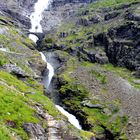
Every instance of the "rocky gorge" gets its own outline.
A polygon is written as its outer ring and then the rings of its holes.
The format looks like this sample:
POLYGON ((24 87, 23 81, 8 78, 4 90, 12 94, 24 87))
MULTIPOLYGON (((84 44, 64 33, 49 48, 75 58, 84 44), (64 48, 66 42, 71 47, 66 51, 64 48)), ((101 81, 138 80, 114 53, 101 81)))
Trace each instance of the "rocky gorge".
POLYGON ((1 109, 0 114, 0 139, 5 140, 86 140, 135 140, 140 139, 140 107, 139 103, 140 97, 140 55, 139 38, 140 32, 139 28, 140 20, 140 4, 139 0, 116 0, 118 1, 106 0, 89 1, 83 0, 54 0, 47 9, 43 11, 41 25, 44 33, 35 34, 40 38, 36 44, 28 38, 30 27, 31 29, 30 15, 34 10, 34 4, 38 1, 32 0, 8 0, 6 2, 1 0, 0 9, 0 101, 0 105, 1 109), (43 51, 49 63, 53 66, 55 74, 48 89, 43 86, 44 82, 44 77, 48 75, 47 65, 42 59, 39 51, 43 51), (55 104, 60 105, 71 114, 75 115, 82 127, 82 130, 75 128, 68 120, 58 109, 55 104))

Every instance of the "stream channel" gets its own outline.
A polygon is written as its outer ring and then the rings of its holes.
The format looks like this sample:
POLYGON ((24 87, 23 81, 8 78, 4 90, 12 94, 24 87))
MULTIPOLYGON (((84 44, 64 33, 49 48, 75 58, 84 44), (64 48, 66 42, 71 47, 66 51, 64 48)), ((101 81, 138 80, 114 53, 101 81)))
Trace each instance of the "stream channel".
MULTIPOLYGON (((49 5, 51 4, 51 0, 39 0, 35 3, 34 8, 34 12, 32 12, 30 16, 31 24, 31 30, 30 28, 29 32, 34 33, 43 33, 42 27, 40 23, 42 19, 42 12, 47 9, 48 9, 49 5)), ((46 89, 49 89, 50 84, 55 73, 54 74, 54 69, 51 63, 47 61, 47 59, 43 52, 40 52, 42 59, 46 64, 47 62, 48 75, 43 79, 47 79, 44 81, 46 81, 44 87, 45 85, 46 89)), ((78 120, 77 120, 75 116, 66 111, 64 108, 59 105, 55 105, 55 106, 61 113, 67 117, 69 122, 74 126, 79 129, 82 129, 80 125, 78 120)), ((38 41, 38 37, 33 34, 31 34, 30 33, 29 38, 32 40, 36 43, 38 41)))

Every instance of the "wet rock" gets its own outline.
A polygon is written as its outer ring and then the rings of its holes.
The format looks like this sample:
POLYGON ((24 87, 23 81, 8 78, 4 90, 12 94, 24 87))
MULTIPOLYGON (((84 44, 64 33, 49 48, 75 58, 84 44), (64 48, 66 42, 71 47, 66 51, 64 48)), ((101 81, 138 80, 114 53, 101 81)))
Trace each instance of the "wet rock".
POLYGON ((47 135, 46 137, 45 131, 42 127, 41 125, 37 124, 29 123, 25 123, 24 125, 23 123, 23 128, 29 135, 31 139, 35 139, 36 140, 36 139, 43 140, 47 140, 47 135))

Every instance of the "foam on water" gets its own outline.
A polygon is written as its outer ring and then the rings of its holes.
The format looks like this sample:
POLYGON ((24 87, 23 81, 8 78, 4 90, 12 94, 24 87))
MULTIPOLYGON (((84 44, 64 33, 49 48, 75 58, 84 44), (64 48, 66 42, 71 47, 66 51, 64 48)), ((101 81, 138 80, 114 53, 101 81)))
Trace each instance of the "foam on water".
POLYGON ((81 130, 82 129, 80 125, 78 120, 77 120, 75 116, 69 113, 65 110, 63 109, 65 108, 60 107, 62 106, 56 105, 56 107, 61 113, 67 117, 69 122, 77 128, 81 130))

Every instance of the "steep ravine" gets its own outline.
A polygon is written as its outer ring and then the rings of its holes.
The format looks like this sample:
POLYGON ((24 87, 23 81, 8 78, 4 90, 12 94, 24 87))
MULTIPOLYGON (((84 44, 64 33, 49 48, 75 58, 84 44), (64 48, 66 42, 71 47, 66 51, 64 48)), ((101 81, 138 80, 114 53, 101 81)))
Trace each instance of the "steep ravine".
POLYGON ((138 137, 138 139, 140 130, 137 129, 139 125, 139 103, 140 96, 139 85, 139 68, 140 64, 139 57, 140 56, 139 49, 139 20, 139 2, 130 2, 126 0, 126 1, 113 2, 107 3, 107 1, 99 1, 79 10, 74 19, 62 24, 55 33, 51 32, 45 36, 40 48, 45 51, 49 51, 54 53, 54 57, 59 61, 61 66, 56 70, 57 74, 53 79, 54 93, 57 92, 62 104, 66 107, 68 111, 73 112, 82 123, 83 128, 96 134, 99 139, 128 139, 132 140, 138 137), (138 124, 136 125, 136 120, 138 124))
MULTIPOLYGON (((47 9, 49 5, 52 2, 48 0, 43 1, 39 1, 39 0, 35 3, 34 11, 31 15, 30 17, 31 21, 31 29, 29 31, 33 33, 43 33, 42 27, 40 23, 42 19, 42 12, 46 9, 47 9)), ((48 62, 47 62, 46 57, 42 52, 40 52, 42 59, 45 63, 47 63, 47 65, 48 73, 47 77, 42 78, 47 80, 45 82, 45 84, 44 82, 46 89, 47 90, 48 90, 52 79, 54 75, 54 69, 50 63, 48 62)), ((76 128, 81 129, 81 127, 77 119, 73 115, 69 113, 60 106, 58 105, 56 105, 56 108, 63 114, 67 117, 70 123, 76 127, 76 128)), ((29 38, 35 42, 36 43, 38 39, 37 36, 33 35, 34 34, 29 34, 29 38)))
POLYGON ((117 1, 107 0, 99 0, 95 2, 91 0, 53 0, 53 3, 48 7, 49 1, 39 0, 19 0, 17 1, 11 0, 3 1, 0 5, 0 109, 0 139, 5 140, 97 140, 136 140, 140 139, 140 103, 140 56, 139 41, 140 31, 139 27, 140 23, 140 17, 139 10, 140 4, 139 0, 121 0, 117 1), (31 17, 32 27, 28 16, 31 11, 31 17), (33 8, 35 3, 35 9, 33 8))

